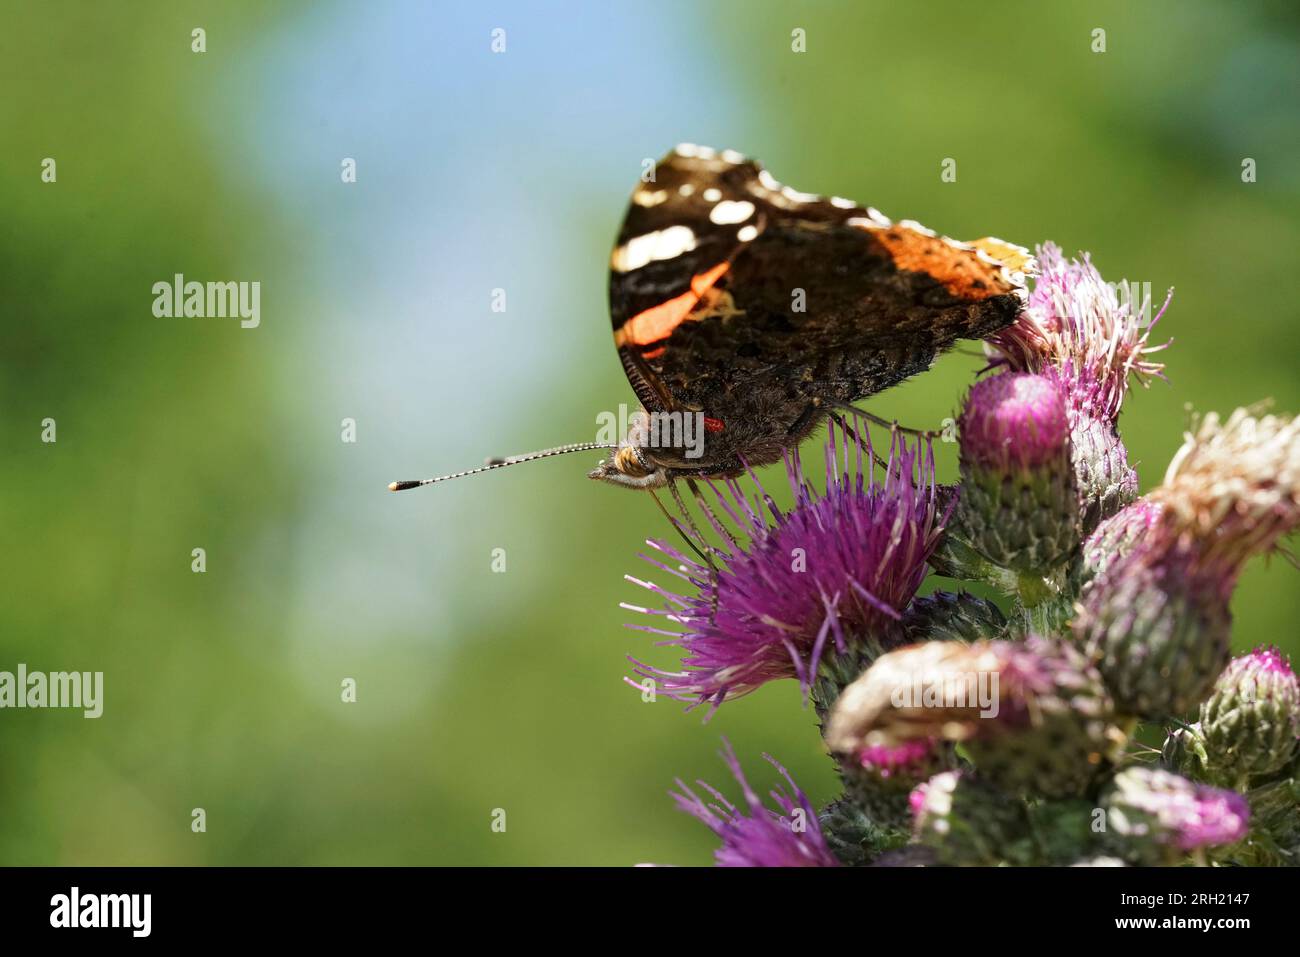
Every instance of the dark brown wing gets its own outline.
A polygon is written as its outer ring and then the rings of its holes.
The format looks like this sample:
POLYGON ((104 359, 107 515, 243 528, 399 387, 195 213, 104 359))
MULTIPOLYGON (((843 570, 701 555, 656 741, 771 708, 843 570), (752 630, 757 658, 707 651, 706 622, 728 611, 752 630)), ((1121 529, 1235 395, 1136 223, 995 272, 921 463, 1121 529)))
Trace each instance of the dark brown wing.
POLYGON ((984 336, 1014 320, 1024 302, 1024 272, 1032 263, 1026 251, 997 240, 954 242, 912 222, 892 223, 877 211, 846 200, 801 193, 778 183, 756 163, 731 152, 681 145, 658 164, 653 179, 637 188, 611 258, 610 307, 618 351, 637 394, 650 410, 696 409, 723 423, 758 416, 775 439, 814 398, 851 402, 881 390, 927 367, 936 355, 959 338, 984 336))

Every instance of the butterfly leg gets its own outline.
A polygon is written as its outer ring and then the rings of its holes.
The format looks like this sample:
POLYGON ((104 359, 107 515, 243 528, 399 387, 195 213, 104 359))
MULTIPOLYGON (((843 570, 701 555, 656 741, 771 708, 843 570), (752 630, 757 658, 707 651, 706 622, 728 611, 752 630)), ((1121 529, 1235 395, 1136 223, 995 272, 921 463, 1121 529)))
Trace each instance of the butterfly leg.
POLYGON ((836 411, 829 414, 832 421, 843 430, 848 437, 855 443, 862 444, 862 440, 844 416, 836 411))
MULTIPOLYGON (((712 568, 712 560, 683 529, 682 522, 671 514, 659 499, 654 489, 649 489, 650 495, 671 525, 678 533, 686 544, 701 560, 712 568)), ((674 496, 680 505, 680 498, 675 494, 674 496)), ((689 522, 689 515, 686 520, 689 522)))
POLYGON ((687 478, 686 483, 700 509, 708 520, 711 527, 735 550, 739 550, 739 543, 726 527, 722 524, 708 504, 694 478, 687 478))
POLYGON ((788 429, 786 435, 795 445, 804 438, 811 430, 814 421, 818 416, 827 414, 823 404, 823 399, 814 399, 788 429))
POLYGON ((917 429, 900 425, 897 421, 891 421, 859 408, 849 403, 827 398, 826 402, 841 409, 862 417, 882 427, 887 428, 892 432, 900 432, 928 439, 940 438, 944 434, 940 431, 917 429))
MULTIPOLYGON (((715 550, 707 541, 699 529, 685 504, 674 479, 669 478, 668 487, 678 509, 690 530, 690 535, 683 529, 681 523, 671 517, 663 507, 656 496, 655 501, 669 518, 670 522, 678 531, 688 545, 708 565, 711 603, 711 619, 716 615, 718 603, 718 570, 713 558, 715 550)), ((701 498, 696 488, 697 501, 701 498)))

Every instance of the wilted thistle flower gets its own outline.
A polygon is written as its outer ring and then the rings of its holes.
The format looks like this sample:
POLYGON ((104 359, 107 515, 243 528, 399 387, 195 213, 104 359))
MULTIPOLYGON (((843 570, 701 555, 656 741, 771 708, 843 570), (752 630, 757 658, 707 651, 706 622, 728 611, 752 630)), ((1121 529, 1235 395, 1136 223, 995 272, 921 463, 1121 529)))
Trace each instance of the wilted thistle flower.
POLYGON ((1101 570, 1085 588, 1074 633, 1098 665, 1117 706, 1125 714, 1154 719, 1185 713, 1201 702, 1229 659, 1231 623, 1229 600, 1247 558, 1273 547, 1300 524, 1300 425, 1292 418, 1256 415, 1240 408, 1224 423, 1215 415, 1207 414, 1176 455, 1161 486, 1102 526, 1085 549, 1085 563, 1101 570))
POLYGON ((1300 525, 1300 420, 1290 416, 1259 414, 1260 409, 1237 408, 1224 423, 1216 413, 1207 413, 1186 437, 1183 445, 1173 458, 1161 485, 1147 497, 1171 512, 1175 529, 1191 533, 1206 558, 1227 571, 1237 571, 1250 556, 1267 552, 1300 525))
POLYGON ((987 344, 995 363, 1013 370, 1039 373, 1057 378, 1065 390, 1070 419, 1072 456, 1084 508, 1083 523, 1086 532, 1137 496, 1137 482, 1115 424, 1132 381, 1145 384, 1150 377, 1160 376, 1164 365, 1148 357, 1168 345, 1150 345, 1149 334, 1168 306, 1168 299, 1149 324, 1144 321, 1152 303, 1120 298, 1114 286, 1105 282, 1085 254, 1082 261, 1066 260, 1057 246, 1049 243, 1038 248, 1039 273, 1023 313, 1015 323, 990 337, 987 344))
POLYGON ((1283 768, 1295 755, 1300 727, 1300 682, 1286 659, 1274 648, 1261 648, 1233 659, 1217 680, 1209 697, 1201 706, 1200 725, 1204 737, 1208 769, 1215 779, 1243 788, 1251 777, 1268 775, 1283 768))
POLYGON ((1107 841, 1116 852, 1146 862, 1173 861, 1182 853, 1202 848, 1234 844, 1247 835, 1250 813, 1246 800, 1236 792, 1195 783, 1181 776, 1163 770, 1134 766, 1117 773, 1103 793, 1101 803, 1106 812, 1107 841))
POLYGON ((942 518, 935 504, 934 459, 928 444, 908 445, 898 434, 893 437, 883 480, 873 475, 874 453, 862 427, 852 433, 833 427, 825 449, 827 486, 820 495, 805 478, 797 454, 787 458, 787 476, 796 500, 790 511, 782 512, 753 477, 758 493, 751 502, 735 479, 713 485, 719 506, 741 529, 744 544, 728 534, 728 545, 716 551, 718 571, 712 580, 705 565, 690 559, 663 540, 648 543, 677 564, 677 569, 650 558, 650 562, 698 587, 693 595, 679 595, 630 577, 667 601, 666 620, 685 626, 685 633, 646 629, 669 637, 662 643, 686 650, 681 671, 664 671, 634 660, 635 672, 671 697, 716 705, 777 679, 796 677, 807 690, 828 650, 840 654, 886 639, 926 575, 926 562, 940 534, 942 518))
POLYGON ((1112 706, 1098 675, 1079 652, 1062 642, 1031 636, 1023 642, 983 641, 968 645, 954 642, 930 642, 898 649, 880 657, 836 702, 826 729, 827 744, 842 759, 872 747, 932 737, 962 743, 982 779, 1008 793, 1063 797, 1079 794, 1116 755, 1125 738, 1112 721, 1112 706))
POLYGON ((769 755, 763 755, 779 772, 791 788, 788 793, 778 785, 770 794, 779 811, 767 808, 748 782, 732 747, 724 740, 723 758, 742 791, 744 807, 737 807, 718 791, 702 781, 696 783, 713 798, 713 802, 704 801, 679 779, 680 793, 671 794, 680 809, 702 821, 723 841, 714 855, 717 866, 740 867, 836 867, 840 864, 831 852, 821 831, 816 810, 785 769, 769 755))
POLYGON ((972 548, 997 566, 1041 577, 1066 560, 1079 544, 1079 501, 1070 455, 1069 427, 1063 390, 1052 377, 1009 372, 983 379, 972 388, 958 423, 962 482, 954 529, 972 548))

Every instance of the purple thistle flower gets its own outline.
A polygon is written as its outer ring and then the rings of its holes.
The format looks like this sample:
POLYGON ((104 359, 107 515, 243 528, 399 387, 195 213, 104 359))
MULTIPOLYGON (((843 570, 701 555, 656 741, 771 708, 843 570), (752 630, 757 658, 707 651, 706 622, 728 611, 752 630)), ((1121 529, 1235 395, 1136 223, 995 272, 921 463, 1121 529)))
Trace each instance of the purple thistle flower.
POLYGON ((1048 242, 1037 249, 1039 273, 1023 313, 1014 324, 988 338, 996 363, 1019 371, 1054 372, 1066 388, 1073 414, 1115 422, 1132 380, 1145 385, 1150 377, 1162 377, 1163 364, 1147 358, 1170 344, 1151 345, 1148 337, 1167 308, 1169 297, 1149 325, 1142 324, 1142 314, 1148 311, 1150 303, 1122 302, 1114 286, 1104 281, 1085 253, 1082 260, 1066 260, 1057 245, 1048 242))
POLYGON ((839 866, 822 833, 816 811, 806 794, 799 789, 786 769, 768 755, 763 755, 778 771, 790 787, 788 794, 779 784, 770 794, 779 812, 766 807, 746 779, 732 746, 724 739, 723 759, 741 788, 745 807, 740 809, 703 780, 696 783, 714 799, 707 803, 678 778, 680 793, 670 792, 679 809, 703 821, 723 842, 715 854, 716 866, 733 867, 830 867, 839 866))
MULTIPOLYGON (((847 431, 833 426, 825 448, 827 488, 819 494, 804 477, 797 453, 786 457, 787 476, 795 497, 792 509, 782 512, 751 472, 757 492, 752 502, 734 478, 711 484, 720 509, 743 531, 744 545, 708 510, 709 521, 729 545, 714 551, 719 560, 717 578, 711 581, 706 566, 689 558, 664 541, 647 542, 677 565, 642 558, 697 587, 695 595, 680 595, 628 576, 628 580, 658 594, 669 606, 662 612, 625 604, 624 608, 662 616, 686 629, 683 633, 633 625, 668 637, 660 644, 680 646, 685 652, 681 671, 665 671, 632 659, 636 675, 653 680, 668 697, 716 706, 774 680, 795 677, 807 691, 829 646, 842 654, 873 639, 880 642, 920 587, 944 520, 936 504, 933 451, 925 442, 910 446, 895 433, 883 480, 873 474, 875 457, 869 438, 851 439, 847 431)), ((858 426, 852 434, 865 438, 865 430, 858 426)))
POLYGON ((1150 333, 1169 305, 1169 298, 1149 324, 1142 320, 1150 310, 1150 301, 1122 301, 1114 286, 1104 281, 1085 253, 1082 261, 1066 261, 1057 246, 1047 243, 1039 249, 1040 272, 1025 309, 1015 323, 988 339, 993 365, 1051 376, 1061 384, 1067 399, 1073 462, 1083 508, 1082 523, 1085 533, 1137 497, 1137 474, 1128 466, 1126 449, 1115 427, 1122 405, 1133 380, 1145 386, 1151 377, 1162 377, 1163 364, 1148 358, 1170 344, 1150 345, 1150 333))
MULTIPOLYGON (((913 788, 909 795, 908 802, 914 820, 918 820, 922 814, 926 805, 927 795, 931 782, 927 780, 913 788)), ((961 772, 944 772, 955 776, 961 772)))
POLYGON ((1239 662, 1248 663, 1251 668, 1256 671, 1281 676, 1291 682, 1296 682, 1296 676, 1288 660, 1276 646, 1267 646, 1254 649, 1249 653, 1233 660, 1232 664, 1239 662))

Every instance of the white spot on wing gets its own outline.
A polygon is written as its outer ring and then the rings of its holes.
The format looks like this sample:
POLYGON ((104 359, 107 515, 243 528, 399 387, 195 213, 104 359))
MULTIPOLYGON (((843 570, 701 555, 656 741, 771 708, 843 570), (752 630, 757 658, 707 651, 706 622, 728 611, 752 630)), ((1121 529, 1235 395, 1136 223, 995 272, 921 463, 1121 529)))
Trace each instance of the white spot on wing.
POLYGON ((781 192, 786 198, 795 202, 806 203, 811 203, 820 201, 821 197, 816 194, 807 193, 799 191, 787 186, 782 186, 781 192))
POLYGON ((873 207, 867 207, 867 217, 852 217, 847 220, 849 225, 867 229, 887 229, 893 225, 889 219, 873 207))
POLYGON ((738 231, 737 236, 738 241, 743 242, 749 242, 756 238, 759 232, 756 226, 751 224, 743 227, 738 231))
POLYGON ((632 271, 653 262, 672 258, 694 249, 696 244, 695 234, 689 227, 679 225, 633 238, 614 250, 611 257, 611 269, 620 273, 632 271))
POLYGON ((717 203, 711 211, 709 217, 711 222, 720 225, 739 223, 751 218, 755 210, 754 204, 748 201, 723 201, 717 203))
POLYGON ((636 192, 633 197, 633 201, 636 205, 644 207, 653 207, 667 200, 668 195, 667 190, 662 190, 652 191, 643 189, 636 192))
POLYGON ((711 186, 703 192, 703 198, 709 202, 716 202, 721 199, 722 194, 720 190, 711 186))
POLYGON ((675 152, 684 157, 691 158, 709 159, 716 156, 716 151, 711 148, 688 143, 683 143, 676 146, 675 152))
POLYGON ((843 209, 851 209, 856 208, 857 204, 852 200, 843 197, 835 196, 831 196, 830 203, 835 207, 843 209))
POLYGON ((935 231, 914 220, 902 220, 899 225, 928 237, 934 238, 938 235, 935 231))

